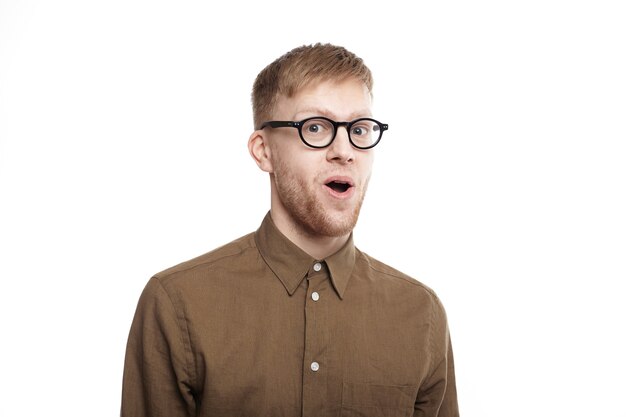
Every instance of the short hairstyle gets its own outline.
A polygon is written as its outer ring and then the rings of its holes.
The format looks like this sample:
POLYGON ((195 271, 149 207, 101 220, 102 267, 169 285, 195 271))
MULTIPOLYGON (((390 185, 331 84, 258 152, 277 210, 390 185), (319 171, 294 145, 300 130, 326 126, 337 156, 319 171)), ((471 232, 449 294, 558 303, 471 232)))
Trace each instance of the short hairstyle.
POLYGON ((257 76, 253 86, 252 95, 253 119, 255 129, 259 129, 262 123, 270 119, 279 95, 292 97, 299 91, 312 83, 332 80, 337 81, 353 78, 362 81, 372 95, 373 80, 371 72, 362 59, 343 47, 327 44, 318 43, 314 45, 305 45, 293 49, 277 59, 262 70, 257 76))

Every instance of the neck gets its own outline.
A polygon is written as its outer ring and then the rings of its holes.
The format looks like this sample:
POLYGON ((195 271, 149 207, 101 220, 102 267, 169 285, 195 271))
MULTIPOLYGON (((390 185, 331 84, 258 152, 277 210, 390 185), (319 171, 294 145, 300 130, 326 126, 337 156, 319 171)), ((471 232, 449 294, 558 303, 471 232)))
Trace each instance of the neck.
POLYGON ((285 235, 289 240, 309 255, 318 260, 322 260, 337 252, 343 247, 350 237, 349 233, 345 235, 337 237, 322 236, 310 234, 287 216, 282 216, 274 210, 271 210, 272 219, 279 231, 285 235))

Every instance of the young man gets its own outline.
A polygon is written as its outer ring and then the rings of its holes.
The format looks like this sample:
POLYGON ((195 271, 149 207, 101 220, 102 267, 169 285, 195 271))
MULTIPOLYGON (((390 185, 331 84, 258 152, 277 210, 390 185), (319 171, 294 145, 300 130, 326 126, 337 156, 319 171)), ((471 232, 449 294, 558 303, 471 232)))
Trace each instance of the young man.
POLYGON ((340 46, 318 44, 296 48, 272 63, 259 74, 253 88, 254 131, 249 140, 249 152, 259 167, 270 175, 271 208, 257 231, 209 253, 159 273, 150 280, 141 296, 129 338, 125 365, 122 404, 122 416, 316 416, 458 416, 453 361, 444 308, 431 289, 357 250, 351 237, 372 171, 373 149, 388 126, 373 119, 371 112, 372 76, 362 60, 340 46))

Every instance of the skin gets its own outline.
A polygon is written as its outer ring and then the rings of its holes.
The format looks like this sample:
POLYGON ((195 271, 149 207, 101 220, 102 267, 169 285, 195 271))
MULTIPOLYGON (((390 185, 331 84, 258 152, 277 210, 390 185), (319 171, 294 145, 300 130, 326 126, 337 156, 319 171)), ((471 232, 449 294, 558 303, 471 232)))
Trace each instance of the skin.
MULTIPOLYGON (((356 223, 372 170, 374 155, 373 150, 358 150, 349 143, 347 131, 341 126, 332 145, 322 149, 308 148, 300 139, 296 128, 267 128, 253 132, 248 142, 249 152, 261 170, 269 173, 271 188, 271 216, 278 229, 290 240, 314 258, 321 260, 336 252, 346 243, 356 223), (331 178, 349 181, 354 185, 347 193, 335 193, 324 184, 331 178)), ((271 120, 288 120, 297 121, 314 116, 325 116, 337 121, 349 121, 361 117, 371 117, 372 102, 370 92, 363 83, 354 78, 341 81, 324 81, 308 85, 292 97, 279 96, 271 120)))

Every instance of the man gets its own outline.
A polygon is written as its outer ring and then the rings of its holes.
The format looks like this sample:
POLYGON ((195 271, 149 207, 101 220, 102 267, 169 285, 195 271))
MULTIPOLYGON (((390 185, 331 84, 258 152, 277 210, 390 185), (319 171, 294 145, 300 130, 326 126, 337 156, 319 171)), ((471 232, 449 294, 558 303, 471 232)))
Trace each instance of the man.
POLYGON ((140 299, 128 341, 122 399, 122 416, 443 416, 458 416, 453 361, 444 309, 435 294, 425 286, 356 249, 351 238, 372 170, 373 149, 388 126, 372 118, 372 75, 361 59, 343 48, 327 44, 298 47, 273 62, 258 75, 253 88, 254 131, 249 139, 249 152, 259 167, 270 175, 271 208, 257 231, 218 249, 157 274, 148 283, 140 299))

